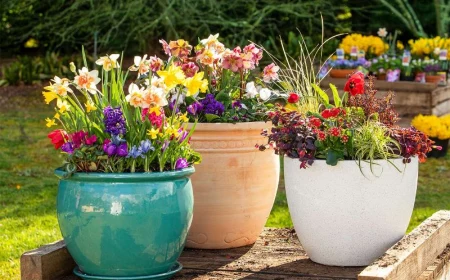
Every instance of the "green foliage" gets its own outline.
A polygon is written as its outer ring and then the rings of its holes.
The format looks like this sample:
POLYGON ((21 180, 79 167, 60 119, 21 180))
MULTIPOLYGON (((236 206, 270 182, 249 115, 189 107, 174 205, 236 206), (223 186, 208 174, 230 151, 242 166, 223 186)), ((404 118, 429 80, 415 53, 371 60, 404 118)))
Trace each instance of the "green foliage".
POLYGON ((399 149, 400 147, 398 143, 394 139, 390 137, 388 128, 381 124, 375 121, 369 120, 355 130, 353 138, 353 144, 356 150, 354 152, 354 157, 361 165, 361 161, 369 162, 372 166, 374 160, 385 160, 389 161, 389 159, 397 157, 394 152, 395 148, 399 149))
POLYGON ((127 53, 144 52, 159 46, 158 39, 163 38, 171 40, 183 37, 193 44, 200 38, 206 37, 210 34, 220 33, 223 42, 227 45, 246 45, 250 40, 271 48, 277 45, 278 37, 287 38, 293 56, 298 48, 295 32, 298 27, 305 36, 310 37, 311 43, 320 37, 320 15, 322 14, 327 25, 327 32, 334 33, 341 23, 336 19, 336 15, 341 12, 340 1, 334 0, 301 1, 259 0, 210 1, 202 0, 157 0, 153 1, 137 0, 76 0, 72 1, 58 0, 53 1, 23 0, 19 4, 14 0, 5 0, 0 7, 0 14, 3 20, 0 24, 0 35, 3 39, 0 43, 0 48, 13 48, 24 44, 28 39, 33 38, 40 42, 40 47, 67 52, 78 52, 81 45, 85 45, 92 51, 96 42, 101 52, 110 52, 125 49, 127 53))
POLYGON ((0 81, 0 86, 5 85, 18 85, 21 80, 20 76, 21 74, 21 70, 22 66, 20 62, 16 61, 7 66, 3 66, 2 69, 3 76, 1 80, 0 81))

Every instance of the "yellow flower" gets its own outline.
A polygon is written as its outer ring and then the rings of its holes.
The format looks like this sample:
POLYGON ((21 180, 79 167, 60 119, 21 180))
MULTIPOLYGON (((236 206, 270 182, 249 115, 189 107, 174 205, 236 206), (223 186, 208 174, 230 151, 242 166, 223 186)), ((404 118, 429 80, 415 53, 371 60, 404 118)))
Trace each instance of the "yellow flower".
POLYGON ((45 119, 47 123, 46 124, 47 128, 48 127, 56 126, 55 120, 53 119, 47 118, 45 119))
POLYGON ((189 120, 189 118, 187 116, 187 112, 181 115, 180 116, 179 118, 181 122, 188 122, 189 120))
POLYGON ((59 112, 58 114, 57 112, 54 116, 54 118, 59 120, 60 118, 59 112))
POLYGON ((397 45, 396 43, 397 49, 402 50, 404 49, 404 46, 402 42, 401 41, 397 41, 397 45))
POLYGON ((185 75, 181 68, 178 66, 171 65, 168 69, 163 71, 164 70, 157 71, 157 73, 164 81, 165 86, 166 84, 167 90, 169 90, 184 82, 185 76, 185 75))
POLYGON ((43 92, 42 93, 45 99, 46 104, 48 104, 52 101, 58 97, 57 94, 51 91, 47 91, 46 93, 45 91, 43 92))
POLYGON ((153 106, 155 107, 151 107, 149 110, 149 113, 155 113, 156 116, 160 116, 161 112, 160 107, 158 106, 153 106))
POLYGON ((92 111, 94 111, 98 108, 95 106, 96 105, 90 102, 86 102, 88 103, 85 103, 86 109, 88 113, 92 111))
POLYGON ((174 137, 178 137, 179 135, 178 129, 173 127, 174 126, 170 126, 168 127, 167 127, 165 131, 167 135, 173 135, 174 137))
POLYGON ((208 88, 208 82, 205 78, 203 80, 204 72, 198 72, 193 77, 185 79, 184 85, 187 89, 187 93, 186 96, 190 96, 195 94, 200 91, 201 92, 206 92, 208 88))
POLYGON ((149 135, 151 139, 156 139, 158 135, 159 131, 159 130, 153 128, 149 130, 147 130, 147 135, 149 135))
POLYGON ((58 99, 57 102, 57 107, 59 108, 59 112, 62 113, 67 112, 65 111, 70 111, 70 105, 66 102, 68 101, 64 101, 60 99, 58 99))
POLYGON ((450 114, 442 117, 438 117, 434 115, 427 116, 419 115, 414 117, 411 123, 415 128, 423 132, 430 137, 437 138, 443 140, 450 138, 450 114))

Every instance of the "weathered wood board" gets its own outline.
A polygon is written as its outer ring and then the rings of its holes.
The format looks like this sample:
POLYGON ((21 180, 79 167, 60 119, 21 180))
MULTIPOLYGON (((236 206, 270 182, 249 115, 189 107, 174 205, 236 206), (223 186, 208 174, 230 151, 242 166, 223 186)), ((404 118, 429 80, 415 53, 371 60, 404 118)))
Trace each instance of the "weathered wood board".
MULTIPOLYGON (((224 250, 200 250, 186 249, 182 254, 179 260, 185 268, 172 279, 180 280, 193 279, 199 280, 214 279, 300 279, 307 280, 354 279, 363 280, 402 279, 437 280, 450 279, 450 265, 449 261, 450 251, 450 221, 450 211, 439 211, 402 239, 369 267, 337 267, 320 265, 311 261, 302 248, 295 233, 289 229, 280 229, 266 228, 253 246, 224 250)), ((22 280, 80 280, 75 276, 71 274, 74 264, 63 243, 56 243, 25 253, 21 258, 22 280)))
MULTIPOLYGON (((376 80, 375 87, 378 91, 376 96, 383 96, 389 91, 395 92, 395 96, 393 103, 400 117, 412 117, 418 114, 432 114, 440 116, 450 113, 450 86, 441 87, 433 83, 427 83, 407 82, 401 81, 397 82, 377 81, 376 80)), ((329 95, 331 99, 333 97, 329 88, 330 83, 334 84, 342 94, 347 79, 324 78, 320 85, 329 95)))

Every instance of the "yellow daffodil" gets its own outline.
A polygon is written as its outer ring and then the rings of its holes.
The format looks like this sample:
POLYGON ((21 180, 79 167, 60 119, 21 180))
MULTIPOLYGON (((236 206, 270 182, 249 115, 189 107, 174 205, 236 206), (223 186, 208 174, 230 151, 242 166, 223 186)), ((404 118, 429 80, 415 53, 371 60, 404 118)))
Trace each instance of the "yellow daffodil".
POLYGON ((45 119, 46 121, 46 126, 49 127, 55 126, 56 124, 54 119, 47 118, 45 119))
POLYGON ((178 129, 172 126, 170 126, 166 128, 165 131, 167 135, 173 135, 174 137, 178 137, 179 135, 178 129))
POLYGON ((86 110, 88 113, 92 111, 94 111, 98 108, 91 102, 87 102, 86 104, 85 102, 86 110))
POLYGON ((59 99, 57 101, 57 107, 59 108, 59 112, 62 113, 67 112, 65 111, 70 111, 70 106, 67 102, 67 101, 59 99))
POLYGON ((158 106, 153 106, 155 107, 151 107, 149 110, 149 113, 155 113, 156 116, 160 116, 161 112, 160 107, 158 106))
POLYGON ((184 85, 187 89, 187 93, 186 96, 190 96, 195 94, 199 92, 206 92, 208 88, 208 82, 205 78, 203 80, 204 72, 197 72, 193 77, 185 79, 184 84, 184 85))
POLYGON ((157 71, 157 74, 164 80, 164 84, 166 85, 167 90, 169 90, 184 82, 185 78, 185 75, 181 68, 178 66, 171 65, 168 69, 163 71, 164 70, 157 71))
POLYGON ((159 133, 159 130, 153 128, 149 130, 147 130, 147 135, 149 135, 151 139, 156 139, 159 133))
POLYGON ((51 91, 47 91, 46 93, 45 91, 43 92, 42 93, 45 99, 46 104, 48 104, 55 99, 58 98, 57 94, 51 91))
POLYGON ((54 118, 59 120, 60 118, 60 114, 58 113, 57 112, 54 116, 54 118))
POLYGON ((181 115, 180 116, 179 118, 181 122, 188 122, 189 120, 189 118, 187 116, 187 112, 181 115))

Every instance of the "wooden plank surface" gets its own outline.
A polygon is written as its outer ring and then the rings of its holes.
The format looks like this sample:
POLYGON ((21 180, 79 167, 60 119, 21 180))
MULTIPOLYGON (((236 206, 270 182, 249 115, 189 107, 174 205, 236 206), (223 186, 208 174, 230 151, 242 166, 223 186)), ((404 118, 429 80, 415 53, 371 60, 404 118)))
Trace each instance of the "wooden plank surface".
POLYGON ((359 274, 358 280, 408 280, 417 279, 433 262, 446 248, 450 241, 450 211, 438 211, 393 246, 379 259, 359 274))

